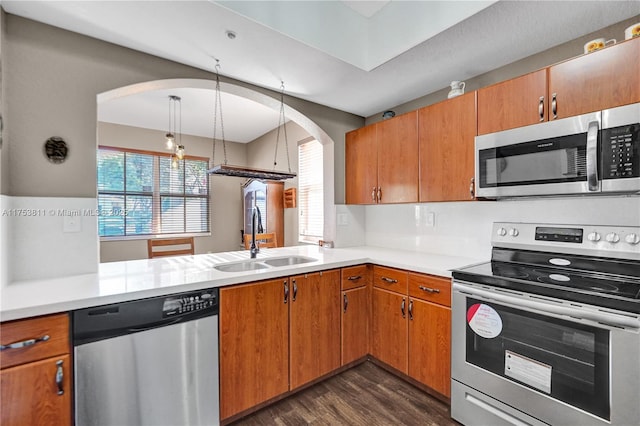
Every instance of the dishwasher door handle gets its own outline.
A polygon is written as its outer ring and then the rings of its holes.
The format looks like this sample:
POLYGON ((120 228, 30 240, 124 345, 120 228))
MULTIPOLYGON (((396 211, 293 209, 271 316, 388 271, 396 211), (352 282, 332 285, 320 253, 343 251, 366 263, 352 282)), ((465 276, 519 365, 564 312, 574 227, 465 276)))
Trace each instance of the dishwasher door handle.
POLYGON ((174 318, 166 321, 162 321, 154 323, 152 325, 144 327, 133 327, 127 328, 127 331, 132 332, 137 332, 149 330, 160 327, 168 326, 180 322, 182 318, 178 317, 179 318, 174 318))

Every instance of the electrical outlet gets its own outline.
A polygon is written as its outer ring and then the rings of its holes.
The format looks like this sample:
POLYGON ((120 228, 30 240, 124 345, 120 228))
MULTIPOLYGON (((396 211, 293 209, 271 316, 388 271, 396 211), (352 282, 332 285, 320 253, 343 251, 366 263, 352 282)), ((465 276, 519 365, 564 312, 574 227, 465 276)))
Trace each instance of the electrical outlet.
POLYGON ((344 213, 339 213, 337 216, 337 221, 339 226, 348 226, 349 222, 348 219, 348 215, 344 213))
POLYGON ((434 228, 435 226, 435 212, 427 212, 426 221, 426 225, 429 227, 434 228))

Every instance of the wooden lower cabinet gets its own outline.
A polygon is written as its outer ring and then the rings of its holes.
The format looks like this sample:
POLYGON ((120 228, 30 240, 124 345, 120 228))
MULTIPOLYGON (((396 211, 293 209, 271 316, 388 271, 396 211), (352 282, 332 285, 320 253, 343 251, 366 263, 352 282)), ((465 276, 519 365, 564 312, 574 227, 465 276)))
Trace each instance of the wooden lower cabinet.
POLYGON ((67 314, 57 314, 1 323, 0 328, 0 344, 5 345, 16 344, 34 339, 39 339, 34 343, 20 347, 7 348, 0 353, 0 395, 1 399, 0 424, 9 426, 14 425, 72 425, 72 372, 71 349, 69 335, 69 319, 67 314))
POLYGON ((220 293, 220 409, 222 420, 288 391, 289 386, 289 306, 285 294, 289 284, 287 278, 223 288, 220 293))
POLYGON ((342 312, 341 316, 342 332, 341 337, 342 341, 341 348, 341 366, 362 358, 369 353, 370 320, 370 305, 369 288, 365 286, 342 291, 342 312))
POLYGON ((408 373, 408 354, 407 350, 408 332, 408 326, 406 317, 407 303, 407 296, 397 293, 374 287, 372 291, 373 296, 372 311, 372 345, 371 352, 374 357, 388 365, 406 374, 408 373))
POLYGON ((409 316, 408 339, 409 357, 408 375, 435 390, 446 397, 450 397, 450 350, 451 316, 450 308, 417 299, 411 298, 409 302, 409 316))
POLYGON ((340 308, 339 300, 340 290, 340 270, 333 270, 290 277, 291 298, 290 309, 289 357, 290 389, 293 390, 340 367, 340 308))
POLYGON ((72 409, 71 375, 72 367, 69 354, 56 357, 4 369, 0 373, 0 393, 2 397, 2 407, 0 411, 0 424, 8 426, 37 425, 72 425, 71 417, 72 409), (56 377, 60 367, 63 372, 61 386, 62 391, 60 395, 56 377))

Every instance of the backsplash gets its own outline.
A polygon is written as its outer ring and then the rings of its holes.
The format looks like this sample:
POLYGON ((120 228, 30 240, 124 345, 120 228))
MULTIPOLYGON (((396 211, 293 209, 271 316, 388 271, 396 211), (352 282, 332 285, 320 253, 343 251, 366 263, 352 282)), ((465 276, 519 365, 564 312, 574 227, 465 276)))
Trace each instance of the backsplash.
MULTIPOLYGON (((483 260, 490 258, 492 223, 498 221, 531 222, 571 224, 640 225, 640 197, 636 196, 520 199, 514 200, 384 205, 365 206, 364 245, 476 258, 483 260)), ((345 209, 358 212, 363 206, 344 206, 345 209)), ((339 234, 345 228, 339 227, 339 234)))
POLYGON ((97 272, 98 268, 97 205, 96 198, 17 197, 2 196, 1 227, 3 246, 0 250, 0 257, 2 264, 2 283, 36 279, 51 278, 97 272))

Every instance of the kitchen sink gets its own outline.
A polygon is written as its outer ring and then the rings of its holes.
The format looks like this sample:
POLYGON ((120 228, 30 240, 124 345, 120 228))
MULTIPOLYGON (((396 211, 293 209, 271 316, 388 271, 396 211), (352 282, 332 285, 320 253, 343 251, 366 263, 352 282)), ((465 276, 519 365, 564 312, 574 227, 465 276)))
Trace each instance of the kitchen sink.
POLYGON ((272 267, 290 266, 312 262, 318 260, 313 258, 294 255, 292 256, 262 259, 251 259, 249 260, 222 264, 214 266, 214 269, 224 272, 244 272, 265 269, 272 267))
POLYGON ((301 256, 288 256, 286 257, 274 258, 263 260, 264 263, 274 267, 287 266, 307 263, 316 261, 317 259, 301 256))
POLYGON ((223 264, 215 266, 214 269, 224 272, 243 272, 264 269, 270 268, 266 265, 254 260, 251 261, 246 261, 231 263, 223 264))

